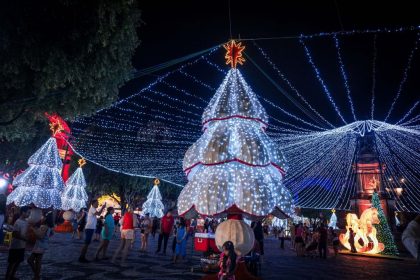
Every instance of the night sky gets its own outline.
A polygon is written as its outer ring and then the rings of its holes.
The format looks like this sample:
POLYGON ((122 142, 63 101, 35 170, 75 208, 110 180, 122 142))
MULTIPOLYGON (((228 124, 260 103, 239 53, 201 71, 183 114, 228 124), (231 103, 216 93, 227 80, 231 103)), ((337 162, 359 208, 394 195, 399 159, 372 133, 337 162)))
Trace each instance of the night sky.
MULTIPOLYGON (((297 36, 302 33, 307 34, 357 29, 406 27, 420 25, 420 20, 414 2, 410 1, 378 1, 368 6, 361 1, 311 1, 255 1, 249 4, 243 1, 231 0, 232 34, 234 38, 251 38, 297 36)), ((228 1, 142 1, 141 6, 144 24, 139 30, 139 36, 142 42, 133 60, 133 64, 138 70, 208 48, 226 41, 230 39, 228 1)), ((280 40, 257 40, 258 45, 262 47, 306 99, 331 122, 338 126, 343 124, 334 111, 313 72, 298 39, 282 39, 280 40)), ((378 34, 376 43, 377 47, 375 101, 375 119, 383 120, 397 92, 408 57, 416 38, 416 31, 393 34, 378 34)), ((370 119, 370 108, 372 89, 373 34, 360 35, 339 36, 345 70, 349 79, 349 84, 358 119, 370 119)), ((306 44, 310 48, 315 62, 334 99, 348 122, 352 121, 351 113, 339 67, 334 42, 330 36, 306 40, 306 44)), ((241 69, 247 81, 257 93, 271 100, 299 116, 305 115, 286 99, 249 61, 241 69)), ((393 123, 399 120, 418 99, 420 64, 420 55, 416 54, 405 86, 388 122, 393 123)), ((291 92, 266 62, 251 41, 246 41, 247 53, 276 82, 291 92)), ((129 83, 120 91, 123 97, 138 91, 154 77, 141 77, 129 83)), ((196 69, 195 75, 217 88, 223 76, 208 76, 205 69, 196 69)), ((212 61, 222 66, 224 53, 221 49, 216 55, 212 56, 212 61)), ((202 93, 204 98, 210 98, 212 93, 202 93)), ((166 69, 154 74, 159 75, 165 73, 166 69)), ((202 88, 197 88, 196 92, 203 92, 202 88)), ((277 114, 269 111, 270 115, 277 114)))

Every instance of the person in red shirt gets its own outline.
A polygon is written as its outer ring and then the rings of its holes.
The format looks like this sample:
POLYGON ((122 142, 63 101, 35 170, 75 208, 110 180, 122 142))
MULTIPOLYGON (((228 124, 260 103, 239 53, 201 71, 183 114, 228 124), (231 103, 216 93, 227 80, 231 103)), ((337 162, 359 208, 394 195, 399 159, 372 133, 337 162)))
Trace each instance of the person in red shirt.
POLYGON ((131 244, 135 237, 134 230, 138 225, 136 216, 130 207, 127 211, 124 215, 120 221, 121 227, 121 240, 119 248, 116 250, 112 259, 112 263, 116 263, 116 259, 121 253, 121 266, 126 266, 125 261, 129 251, 131 244))
POLYGON ((158 242, 158 247, 156 251, 156 254, 160 253, 162 242, 163 240, 164 244, 163 251, 163 255, 166 255, 166 252, 168 239, 172 231, 174 223, 174 218, 170 210, 168 210, 165 215, 161 218, 161 222, 160 231, 158 242))

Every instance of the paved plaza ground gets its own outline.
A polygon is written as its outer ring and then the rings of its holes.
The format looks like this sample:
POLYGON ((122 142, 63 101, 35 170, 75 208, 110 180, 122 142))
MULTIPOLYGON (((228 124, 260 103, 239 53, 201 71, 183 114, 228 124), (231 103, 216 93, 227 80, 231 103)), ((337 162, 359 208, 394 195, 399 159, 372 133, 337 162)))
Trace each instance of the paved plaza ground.
MULTIPOLYGON (((157 256, 152 253, 147 255, 139 254, 138 250, 140 245, 138 239, 133 250, 130 254, 127 262, 131 267, 123 268, 112 264, 108 261, 93 262, 86 264, 82 264, 76 261, 83 241, 71 240, 69 235, 57 234, 51 240, 50 249, 44 258, 43 273, 43 279, 159 279, 168 279, 172 280, 185 279, 200 279, 204 274, 200 268, 200 253, 191 253, 191 240, 188 248, 188 261, 180 264, 172 264, 170 256, 157 256)), ((336 258, 331 256, 326 260, 317 258, 303 257, 297 257, 291 249, 280 250, 279 241, 269 237, 265 241, 266 255, 262 267, 262 279, 268 280, 287 279, 350 279, 354 280, 363 279, 420 279, 420 267, 412 260, 392 260, 344 255, 340 255, 336 258)), ((28 265, 23 262, 17 276, 21 280, 32 279, 32 274, 28 265)), ((7 262, 7 251, 3 250, 0 253, 0 277, 4 276, 7 262)), ((99 243, 94 242, 91 246, 88 256, 91 260, 99 243)), ((149 251, 153 252, 156 248, 156 240, 150 239, 149 251)), ((111 242, 110 252, 113 253, 119 242, 115 240, 111 242)), ((168 243, 168 252, 172 251, 168 243)), ((286 242, 286 249, 290 244, 286 242)))

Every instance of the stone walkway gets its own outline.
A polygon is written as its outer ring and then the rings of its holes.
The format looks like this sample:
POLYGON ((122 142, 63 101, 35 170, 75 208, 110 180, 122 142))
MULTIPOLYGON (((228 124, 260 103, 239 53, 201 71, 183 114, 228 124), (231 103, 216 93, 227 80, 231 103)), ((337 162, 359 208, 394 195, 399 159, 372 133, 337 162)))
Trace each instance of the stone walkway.
MULTIPOLYGON (((87 264, 82 264, 76 261, 83 241, 71 240, 69 235, 57 234, 51 239, 50 250, 44 255, 43 279, 131 279, 168 279, 172 280, 185 279, 200 279, 203 274, 199 265, 200 254, 192 251, 192 245, 190 240, 187 259, 186 263, 172 264, 170 256, 157 256, 152 253, 145 255, 138 253, 139 244, 138 237, 134 246, 136 250, 131 252, 127 261, 130 267, 122 268, 107 261, 92 262, 87 264)), ((413 261, 402 261, 344 255, 340 255, 336 258, 330 257, 326 259, 304 257, 298 258, 291 249, 280 250, 278 241, 270 238, 265 241, 266 254, 262 268, 262 278, 266 280, 291 279, 350 279, 354 280, 361 279, 419 279, 420 267, 413 261)), ((31 279, 32 274, 28 265, 24 262, 21 266, 17 276, 22 280, 31 279)), ((0 254, 0 277, 4 276, 7 263, 7 251, 2 250, 0 254)), ((93 242, 87 258, 93 258, 94 251, 99 243, 93 242)), ((119 242, 115 239, 111 244, 109 253, 113 253, 119 242)), ((149 246, 151 253, 156 247, 156 241, 151 238, 149 246)), ((172 240, 169 241, 167 252, 171 252, 170 247, 172 240)), ((286 243, 287 249, 290 244, 286 243)))

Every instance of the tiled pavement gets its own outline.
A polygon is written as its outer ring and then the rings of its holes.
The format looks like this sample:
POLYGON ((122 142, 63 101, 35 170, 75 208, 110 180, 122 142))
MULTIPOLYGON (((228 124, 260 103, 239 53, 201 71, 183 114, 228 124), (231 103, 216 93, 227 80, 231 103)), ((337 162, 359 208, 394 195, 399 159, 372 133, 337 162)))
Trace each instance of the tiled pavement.
MULTIPOLYGON (((191 244, 189 245, 187 262, 180 264, 172 264, 170 256, 155 256, 154 254, 142 255, 133 250, 126 261, 131 267, 123 268, 112 264, 108 261, 92 262, 88 264, 77 263, 78 254, 82 245, 81 241, 71 240, 69 236, 57 234, 51 239, 50 250, 44 255, 43 279, 152 279, 169 279, 173 280, 184 279, 200 279, 203 274, 199 268, 199 254, 194 252, 191 256, 191 244)), ((420 279, 420 267, 413 261, 401 261, 362 257, 356 256, 340 255, 336 258, 330 256, 327 260, 316 258, 298 258, 290 249, 280 250, 278 241, 273 239, 265 240, 266 255, 262 267, 262 278, 266 280, 289 279, 350 279, 354 280, 363 279, 420 279)), ((28 265, 24 262, 21 266, 17 276, 22 280, 31 279, 31 273, 28 265)), ((0 251, 0 278, 5 274, 7 252, 0 251)), ((99 243, 92 243, 88 257, 92 256, 99 243)), ((156 241, 151 238, 149 246, 151 253, 156 247, 156 241)), ((112 254, 119 242, 115 240, 111 242, 110 251, 112 254)), ((138 249, 140 244, 137 238, 134 248, 138 249)), ((170 248, 171 239, 167 247, 170 248)))

